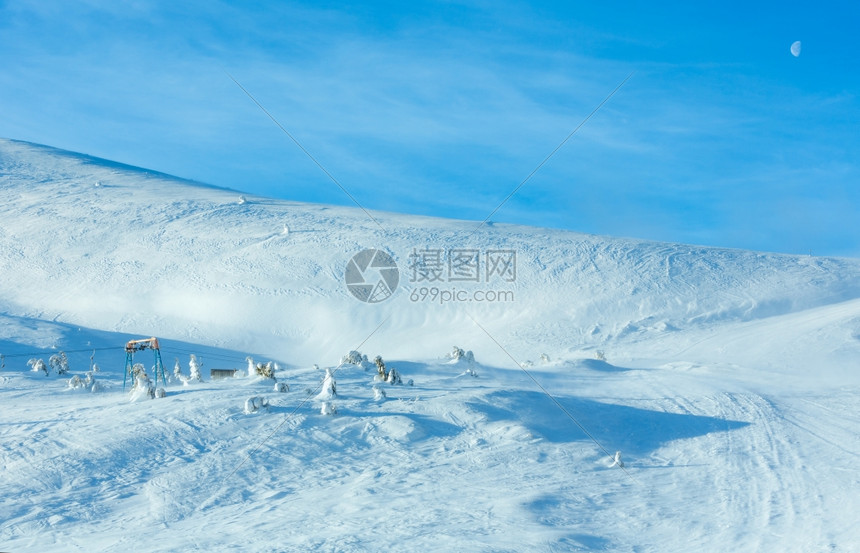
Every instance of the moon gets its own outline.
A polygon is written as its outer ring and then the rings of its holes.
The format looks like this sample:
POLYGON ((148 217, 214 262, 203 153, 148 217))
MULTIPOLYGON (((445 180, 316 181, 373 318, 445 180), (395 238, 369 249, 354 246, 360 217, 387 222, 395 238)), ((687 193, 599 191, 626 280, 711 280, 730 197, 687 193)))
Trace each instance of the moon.
POLYGON ((799 56, 801 52, 801 41, 796 41, 794 42, 793 42, 790 48, 791 54, 795 57, 799 57, 799 56))

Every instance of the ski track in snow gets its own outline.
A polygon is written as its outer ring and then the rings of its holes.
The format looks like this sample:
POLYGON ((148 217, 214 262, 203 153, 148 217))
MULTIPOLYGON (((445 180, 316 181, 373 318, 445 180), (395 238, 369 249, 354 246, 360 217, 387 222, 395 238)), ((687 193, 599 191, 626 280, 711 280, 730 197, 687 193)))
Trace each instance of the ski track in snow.
POLYGON ((357 210, 249 197, 94 158, 19 142, 0 140, 0 353, 6 355, 0 386, 0 551, 488 551, 860 551, 856 515, 860 483, 860 260, 793 256, 599 237, 561 231, 495 224, 472 236, 473 223, 377 213, 383 232, 357 210), (423 247, 515 248, 518 262, 514 304, 440 305, 409 301, 408 253, 423 247), (240 368, 240 378, 166 386, 167 398, 132 402, 122 389, 125 341, 158 335, 168 375, 177 357, 187 375, 188 354, 195 352, 207 368, 240 368), (399 259, 402 290, 382 304, 370 306, 353 300, 342 281, 346 261, 366 247, 382 248, 399 259), (372 359, 377 353, 415 385, 373 384, 374 366, 337 367, 336 416, 321 415, 318 394, 326 365, 331 368, 384 320, 378 332, 360 348, 372 359), (273 381, 244 376, 248 354, 259 361, 278 359, 289 393, 272 392, 273 381), (30 372, 25 361, 67 350, 73 372, 63 377, 30 372), (99 394, 67 389, 68 378, 87 369, 92 348, 101 367, 99 394), (507 356, 512 355, 599 442, 595 444, 507 356), (475 351, 475 364, 443 358, 454 343, 475 351), (245 415, 244 402, 255 395, 269 399, 270 409, 245 415), (619 450, 627 472, 609 466, 619 450), (388 397, 374 400, 374 385, 383 387, 388 397))

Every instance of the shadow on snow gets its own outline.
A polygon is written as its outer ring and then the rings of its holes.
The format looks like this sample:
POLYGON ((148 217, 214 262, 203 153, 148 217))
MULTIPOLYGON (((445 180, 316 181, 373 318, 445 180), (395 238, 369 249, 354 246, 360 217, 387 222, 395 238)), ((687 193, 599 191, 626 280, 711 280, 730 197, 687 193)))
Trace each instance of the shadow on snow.
MULTIPOLYGON (((700 436, 719 431, 729 431, 747 426, 749 423, 706 416, 662 412, 568 396, 555 398, 596 440, 609 450, 620 450, 629 455, 643 456, 672 441, 700 436)), ((540 392, 532 391, 503 391, 490 394, 481 401, 469 402, 469 407, 482 414, 490 421, 517 421, 537 435, 551 442, 570 442, 588 439, 584 432, 557 407, 549 397, 540 392)))

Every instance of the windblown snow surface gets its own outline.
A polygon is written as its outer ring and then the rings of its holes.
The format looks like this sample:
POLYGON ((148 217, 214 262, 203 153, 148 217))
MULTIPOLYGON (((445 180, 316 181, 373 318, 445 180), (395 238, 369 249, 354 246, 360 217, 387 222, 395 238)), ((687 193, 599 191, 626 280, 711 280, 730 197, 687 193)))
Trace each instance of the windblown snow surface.
MULTIPOLYGON (((859 551, 860 530, 860 260, 784 255, 622 239, 535 228, 418 217, 360 210, 253 197, 56 149, 4 139, 0 148, 0 551, 774 551, 859 551), (123 387, 126 340, 158 336, 169 379, 164 399, 133 398, 123 387), (353 298, 344 280, 350 257, 371 247, 396 259, 400 280, 394 295, 375 304, 353 298), (29 371, 27 360, 67 352, 71 370, 64 376, 29 371), (278 363, 277 377, 290 391, 277 393, 272 380, 248 376, 245 357, 278 363), (190 353, 204 363, 204 381, 184 384, 172 374, 177 357, 187 378, 190 353), (68 388, 71 376, 85 377, 92 358, 102 369, 95 375, 102 391, 68 388), (374 382, 377 354, 402 375, 402 385, 374 382), (447 263, 468 252, 478 252, 478 281, 460 280, 475 268, 447 263), (320 395, 326 367, 334 373, 337 397, 320 395), (270 407, 247 415, 246 401, 259 395, 270 407), (208 370, 236 368, 237 377, 214 381, 208 370), (351 349, 370 358, 361 365, 340 362, 351 349), (449 358, 453 345, 474 352, 474 360, 449 358), (515 273, 490 264, 515 253, 515 273), (616 450, 625 466, 612 466, 616 450)), ((154 353, 143 350, 134 360, 153 366, 154 353)))

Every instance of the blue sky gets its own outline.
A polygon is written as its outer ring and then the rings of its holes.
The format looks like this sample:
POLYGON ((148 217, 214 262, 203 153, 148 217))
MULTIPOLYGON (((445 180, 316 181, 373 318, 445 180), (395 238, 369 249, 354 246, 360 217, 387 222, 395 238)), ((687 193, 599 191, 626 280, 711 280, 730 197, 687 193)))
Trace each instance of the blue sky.
POLYGON ((520 2, 257 2, 253 8, 239 2, 64 2, 0 2, 0 136, 51 145, 261 195, 352 206, 352 202, 228 78, 231 73, 367 208, 482 221, 627 75, 634 76, 495 216, 493 220, 620 236, 802 254, 860 256, 860 48, 858 3, 724 2, 603 2, 524 3, 520 2), (797 58, 788 49, 796 39, 803 43, 797 58))

